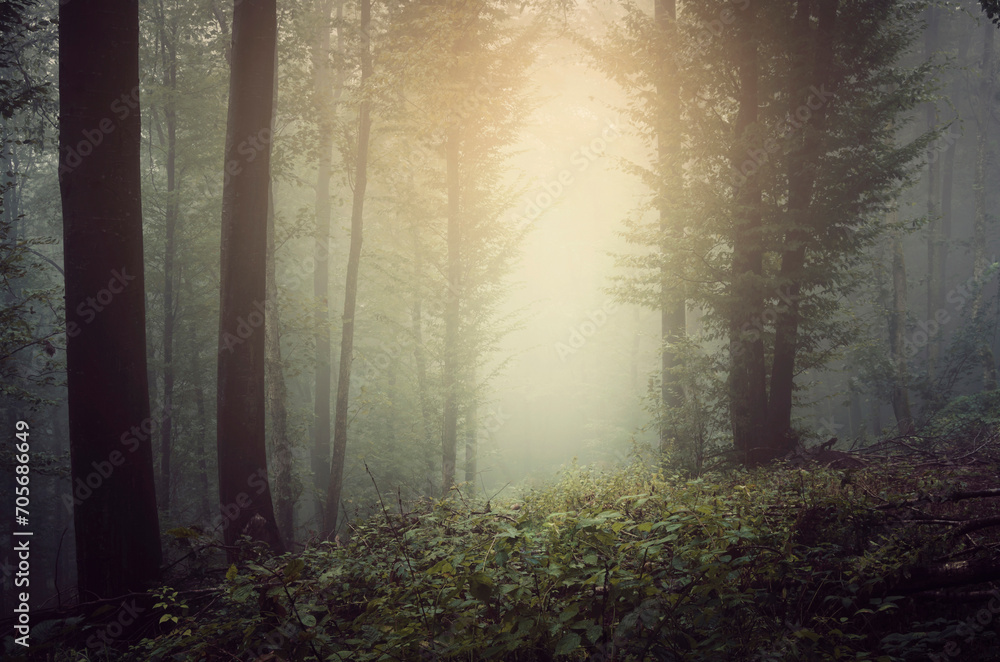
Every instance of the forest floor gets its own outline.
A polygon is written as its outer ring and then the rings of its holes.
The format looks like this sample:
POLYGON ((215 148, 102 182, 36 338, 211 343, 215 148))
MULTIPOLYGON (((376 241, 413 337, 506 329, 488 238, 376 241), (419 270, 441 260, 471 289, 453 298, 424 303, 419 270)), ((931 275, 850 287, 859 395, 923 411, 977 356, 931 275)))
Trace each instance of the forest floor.
POLYGON ((915 439, 894 440, 857 456, 862 466, 835 470, 807 460, 750 470, 734 468, 693 478, 667 475, 641 462, 606 473, 572 465, 553 485, 501 502, 467 502, 460 491, 441 501, 376 504, 376 515, 354 523, 348 544, 312 544, 299 553, 275 557, 247 546, 239 564, 220 564, 218 544, 187 528, 170 532, 192 550, 171 586, 127 600, 91 606, 34 630, 37 642, 25 655, 9 649, 7 659, 88 660, 871 660, 886 662, 935 659, 1000 660, 1000 585, 997 439, 993 436, 945 448, 915 439))

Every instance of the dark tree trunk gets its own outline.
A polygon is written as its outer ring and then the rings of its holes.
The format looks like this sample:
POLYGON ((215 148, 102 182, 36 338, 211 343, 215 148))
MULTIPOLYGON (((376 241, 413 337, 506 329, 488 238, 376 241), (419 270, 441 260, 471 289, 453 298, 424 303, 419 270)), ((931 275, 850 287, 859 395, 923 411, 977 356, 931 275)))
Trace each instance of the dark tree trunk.
POLYGON ((363 234, 363 216, 367 177, 369 138, 371 126, 370 105, 366 85, 372 74, 372 63, 369 33, 371 17, 371 0, 361 0, 361 92, 363 96, 360 104, 357 158, 353 196, 350 248, 347 269, 341 347, 334 427, 333 452, 330 466, 329 483, 325 507, 323 530, 328 539, 333 539, 337 531, 347 440, 347 423, 356 308, 357 289, 363 234))
POLYGON ((86 3, 70 2, 59 5, 59 79, 60 83, 59 170, 63 217, 67 344, 67 374, 71 470, 76 499, 74 513, 79 591, 82 598, 109 597, 144 588, 158 579, 161 556, 150 433, 152 427, 147 376, 140 166, 139 58, 138 4, 96 0, 86 3))
MULTIPOLYGON (((787 228, 779 273, 780 303, 776 309, 775 335, 768 407, 768 440, 775 455, 787 453, 794 439, 791 427, 799 326, 801 321, 799 301, 802 290, 802 272, 806 262, 806 246, 815 223, 809 218, 818 159, 822 151, 820 140, 825 123, 827 105, 820 105, 809 121, 814 130, 800 132, 795 138, 798 147, 789 160, 788 175, 787 228)), ((789 112, 792 116, 804 100, 801 95, 814 80, 829 80, 833 45, 834 28, 838 2, 823 2, 819 8, 816 35, 810 29, 811 1, 798 0, 792 32, 799 37, 796 62, 793 66, 789 86, 789 112)))
POLYGON ((265 441, 265 343, 264 318, 267 214, 276 32, 276 0, 237 0, 234 4, 231 75, 222 214, 220 330, 218 364, 218 429, 217 436, 220 504, 225 523, 223 536, 227 545, 233 545, 244 532, 253 530, 257 537, 264 539, 277 554, 284 550, 276 525, 268 480, 265 441))
MULTIPOLYGON (((743 461, 752 463, 758 460, 753 449, 760 447, 761 435, 765 429, 767 405, 764 345, 759 326, 764 310, 764 298, 758 282, 763 270, 763 257, 760 233, 762 221, 760 183, 750 176, 736 194, 737 207, 733 240, 729 330, 731 367, 729 378, 730 415, 735 449, 743 461)), ((758 63, 757 40, 758 22, 756 5, 752 5, 745 11, 745 20, 740 24, 737 44, 739 93, 735 132, 740 144, 758 120, 758 63)), ((746 148, 738 143, 733 154, 733 166, 738 172, 746 155, 746 148)))

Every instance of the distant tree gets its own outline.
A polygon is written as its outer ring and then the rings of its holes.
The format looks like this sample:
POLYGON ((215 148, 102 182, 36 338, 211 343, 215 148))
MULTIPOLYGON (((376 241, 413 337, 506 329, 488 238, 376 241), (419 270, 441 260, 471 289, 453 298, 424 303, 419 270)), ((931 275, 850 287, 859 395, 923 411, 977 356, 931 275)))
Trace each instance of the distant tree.
POLYGON ((364 208, 368 177, 368 159, 371 128, 371 105, 370 92, 367 87, 373 73, 370 38, 371 24, 371 0, 360 0, 360 58, 361 66, 358 129, 355 155, 354 186, 351 219, 351 233, 346 280, 341 345, 334 426, 334 435, 327 495, 324 511, 323 530, 329 540, 336 536, 347 442, 348 413, 359 273, 364 223, 364 208))
POLYGON ((275 0, 237 0, 234 4, 232 36, 232 62, 225 158, 225 180, 223 191, 221 254, 221 300, 218 362, 218 406, 217 437, 220 504, 226 545, 233 545, 244 532, 263 538, 276 553, 285 549, 276 525, 268 480, 265 441, 265 331, 263 327, 266 292, 267 223, 277 24, 275 0))
MULTIPOLYGON (((978 128, 978 138, 973 185, 974 211, 972 247, 973 277, 976 283, 970 312, 974 328, 983 330, 983 285, 988 265, 987 252, 987 211, 986 198, 988 190, 986 182, 987 156, 989 148, 989 129, 992 122, 995 71, 994 54, 994 28, 987 24, 984 28, 984 42, 980 70, 980 80, 976 110, 976 121, 978 128)), ((997 373, 994 354, 985 333, 979 333, 976 342, 976 348, 982 371, 982 383, 985 390, 997 389, 997 373)))
POLYGON ((82 597, 109 597, 144 588, 157 579, 161 557, 158 518, 154 488, 151 444, 147 435, 151 424, 146 358, 145 306, 140 163, 139 44, 138 3, 101 0, 89 3, 64 2, 59 8, 59 79, 60 83, 59 170, 63 214, 71 471, 76 495, 74 513, 79 591, 82 597))
POLYGON ((317 497, 316 502, 317 522, 323 522, 325 498, 330 483, 331 415, 331 336, 329 291, 331 243, 333 152, 337 110, 344 85, 343 63, 333 61, 331 49, 331 13, 336 6, 337 54, 340 58, 344 49, 343 0, 319 0, 314 10, 317 17, 310 53, 313 81, 311 107, 316 125, 315 144, 317 162, 315 193, 315 239, 313 292, 316 306, 314 330, 315 356, 312 466, 317 497))
POLYGON ((704 306, 707 338, 728 344, 728 404, 735 451, 751 464, 781 455, 797 441, 792 418, 800 372, 824 365, 848 340, 851 330, 837 312, 856 283, 856 267, 886 227, 884 220, 898 193, 915 175, 918 156, 934 134, 897 146, 900 119, 927 98, 925 65, 909 71, 898 63, 913 41, 917 18, 894 2, 812 2, 808 0, 784 0, 735 8, 724 2, 685 3, 679 15, 682 102, 688 138, 682 143, 691 212, 699 222, 674 250, 688 252, 697 268, 687 275, 689 298, 704 306), (726 38, 706 38, 704 27, 714 21, 722 25, 726 38))

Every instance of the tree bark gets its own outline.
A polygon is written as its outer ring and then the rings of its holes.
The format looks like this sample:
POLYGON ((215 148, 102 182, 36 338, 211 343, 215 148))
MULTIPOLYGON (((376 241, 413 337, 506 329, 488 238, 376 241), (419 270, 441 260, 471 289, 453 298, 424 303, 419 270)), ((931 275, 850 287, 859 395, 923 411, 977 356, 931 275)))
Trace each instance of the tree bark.
POLYGON ((139 31, 138 4, 96 0, 88 3, 67 2, 59 5, 59 60, 60 102, 59 141, 67 327, 67 374, 71 471, 76 496, 74 514, 79 592, 82 597, 110 597, 145 588, 158 579, 161 556, 151 443, 147 434, 154 420, 150 415, 146 347, 140 160, 141 131, 139 105, 139 31))
POLYGON ((333 451, 330 467, 329 485, 324 512, 324 531, 328 539, 333 539, 337 531, 347 440, 347 421, 355 323, 357 288, 363 234, 363 214, 367 179, 369 140, 371 125, 369 92, 367 84, 372 75, 372 59, 370 49, 371 0, 361 0, 361 90, 362 98, 360 106, 357 157, 353 198, 350 247, 347 269, 341 347, 334 427, 333 451))
MULTIPOLYGON (((268 480, 265 441, 265 331, 260 328, 264 322, 267 216, 276 34, 276 0, 235 0, 232 36, 232 60, 225 165, 227 175, 223 190, 221 258, 221 293, 218 374, 218 407, 217 436, 220 501, 226 545, 233 545, 242 533, 252 531, 270 545, 275 554, 284 550, 276 525, 268 480)), ((237 557, 230 551, 230 561, 237 557)))

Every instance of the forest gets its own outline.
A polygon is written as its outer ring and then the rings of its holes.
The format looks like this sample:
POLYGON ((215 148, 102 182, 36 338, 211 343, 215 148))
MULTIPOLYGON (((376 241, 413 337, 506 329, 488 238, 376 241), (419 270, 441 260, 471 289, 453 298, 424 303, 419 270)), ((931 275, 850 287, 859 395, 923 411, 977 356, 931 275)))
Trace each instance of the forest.
POLYGON ((0 509, 0 660, 91 661, 831 661, 1000 660, 1000 230, 1000 1, 980 0, 0 0, 0 509))

